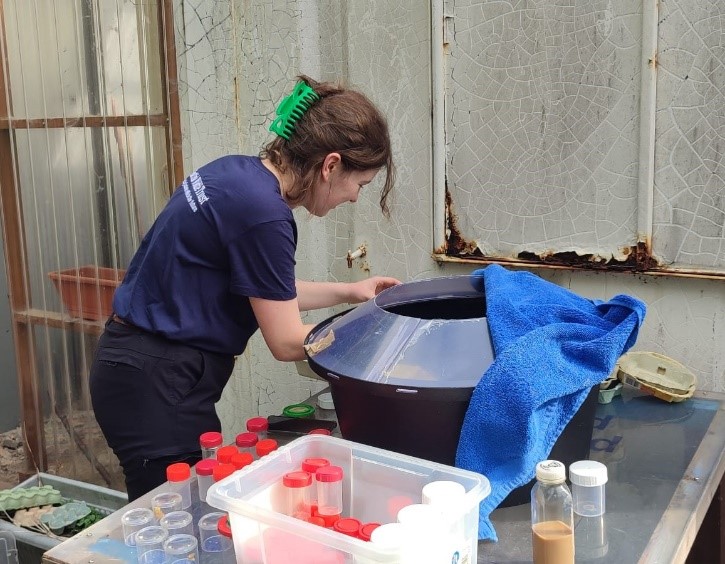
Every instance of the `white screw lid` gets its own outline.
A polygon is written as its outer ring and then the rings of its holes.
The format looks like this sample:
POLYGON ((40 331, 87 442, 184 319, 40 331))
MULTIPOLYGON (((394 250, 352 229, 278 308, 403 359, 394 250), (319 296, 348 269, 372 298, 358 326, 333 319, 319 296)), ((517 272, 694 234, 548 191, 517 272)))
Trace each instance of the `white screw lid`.
POLYGON ((545 460, 538 463, 536 467, 536 479, 543 482, 558 483, 566 480, 566 468, 561 462, 553 460, 545 460))
POLYGON ((605 465, 599 462, 590 460, 583 460, 572 463, 569 468, 569 477, 572 483, 578 485, 588 487, 605 485, 608 480, 607 469, 605 465))
POLYGON ((405 545, 407 533, 402 524, 398 523, 386 523, 373 530, 370 541, 375 545, 382 548, 391 549, 399 549, 405 545))
POLYGON ((317 400, 318 406, 322 409, 331 410, 335 410, 333 398, 331 393, 325 393, 318 396, 317 400))
POLYGON ((435 506, 449 506, 460 502, 461 499, 465 497, 466 491, 464 486, 458 482, 446 480, 429 482, 422 489, 422 503, 435 506))

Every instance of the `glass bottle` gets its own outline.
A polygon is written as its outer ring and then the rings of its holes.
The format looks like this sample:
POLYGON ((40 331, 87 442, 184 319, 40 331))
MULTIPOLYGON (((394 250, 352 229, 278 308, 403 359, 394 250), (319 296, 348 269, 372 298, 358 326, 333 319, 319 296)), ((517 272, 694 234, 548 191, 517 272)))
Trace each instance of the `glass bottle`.
POLYGON ((566 468, 560 461, 546 460, 536 464, 536 482, 531 491, 531 508, 533 559, 534 564, 574 564, 573 502, 571 493, 566 484, 566 468))

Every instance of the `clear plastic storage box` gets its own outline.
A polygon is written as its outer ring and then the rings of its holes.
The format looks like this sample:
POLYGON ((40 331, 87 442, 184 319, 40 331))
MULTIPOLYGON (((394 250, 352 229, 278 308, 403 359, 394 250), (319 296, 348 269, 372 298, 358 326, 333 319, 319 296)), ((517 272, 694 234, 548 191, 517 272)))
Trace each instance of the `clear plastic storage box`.
POLYGON ((458 562, 477 562, 478 505, 491 492, 488 480, 480 474, 324 435, 308 435, 295 440, 212 486, 207 493, 207 503, 229 513, 237 561, 246 564, 343 564, 404 563, 404 555, 394 549, 384 548, 284 514, 286 498, 281 476, 298 469, 306 458, 326 458, 334 465, 342 467, 344 474, 342 517, 353 517, 364 523, 391 523, 396 521, 398 512, 402 507, 422 502, 422 487, 431 482, 445 480, 457 482, 464 486, 466 492, 453 511, 458 530, 462 532, 458 562))

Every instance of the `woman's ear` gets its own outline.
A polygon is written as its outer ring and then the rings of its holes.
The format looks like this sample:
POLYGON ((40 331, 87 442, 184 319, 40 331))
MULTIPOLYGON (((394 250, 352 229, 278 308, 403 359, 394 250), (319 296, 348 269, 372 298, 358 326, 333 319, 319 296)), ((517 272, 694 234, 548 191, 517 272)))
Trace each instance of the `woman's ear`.
POLYGON ((329 181, 331 173, 342 166, 341 161, 341 157, 339 153, 334 152, 328 154, 324 159, 321 171, 323 181, 329 181))

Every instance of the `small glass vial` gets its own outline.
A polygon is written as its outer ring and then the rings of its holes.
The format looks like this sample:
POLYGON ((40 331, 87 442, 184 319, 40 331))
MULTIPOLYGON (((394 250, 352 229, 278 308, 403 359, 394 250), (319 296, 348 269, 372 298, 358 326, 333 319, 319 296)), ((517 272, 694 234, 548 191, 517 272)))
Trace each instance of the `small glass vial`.
POLYGON ((166 557, 166 564, 198 564, 199 560, 198 542, 195 536, 188 534, 174 534, 165 540, 163 544, 164 553, 166 557))
POLYGON ((531 491, 531 508, 533 564, 574 564, 573 504, 571 492, 566 484, 566 469, 560 461, 546 460, 536 464, 536 482, 531 491))
POLYGON ((283 476, 282 483, 285 488, 286 502, 285 513, 289 516, 305 520, 311 516, 310 491, 313 485, 312 476, 310 473, 302 471, 288 472, 283 476))
POLYGON ((264 417, 255 417, 247 420, 246 424, 246 428, 248 432, 252 432, 257 434, 259 441, 263 440, 267 438, 268 420, 264 417))
POLYGON ((213 470, 213 478, 214 482, 218 482, 231 475, 236 469, 232 464, 225 464, 219 463, 213 470))
POLYGON ((135 546, 135 536, 138 531, 142 529, 155 524, 155 520, 153 510, 146 508, 135 508, 127 511, 121 516, 122 530, 125 544, 128 546, 135 546))
POLYGON ((151 507, 156 520, 160 520, 165 515, 172 512, 181 510, 183 503, 183 496, 177 492, 163 492, 153 496, 151 502, 151 507))
POLYGON ((246 433, 241 433, 236 436, 235 443, 240 452, 247 452, 254 456, 255 452, 255 447, 259 439, 256 433, 252 432, 244 432, 246 433))
POLYGON ((219 462, 223 464, 227 464, 231 462, 231 457, 239 452, 239 451, 235 445, 228 445, 222 447, 217 451, 216 458, 219 462))
POLYGON ((276 440, 272 439, 262 439, 257 443, 255 448, 257 456, 261 458, 261 457, 266 455, 272 452, 278 448, 278 444, 276 440))
POLYGON ((188 463, 179 462, 169 465, 166 470, 168 484, 170 491, 178 493, 182 496, 182 504, 180 509, 188 509, 191 505, 191 469, 188 463))
POLYGON ((317 497, 317 514, 325 520, 326 526, 331 526, 339 519, 343 509, 343 493, 342 489, 343 481, 343 471, 341 467, 329 465, 317 469, 315 474, 317 497))
POLYGON ((164 542, 168 536, 167 532, 163 527, 154 525, 140 530, 135 534, 137 560, 139 564, 165 564, 166 559, 163 547, 164 542))
POLYGON ((254 460, 253 456, 248 452, 239 452, 231 457, 230 463, 231 463, 237 471, 251 464, 254 460))
POLYGON ((214 458, 218 449, 223 445, 223 437, 222 433, 210 431, 201 434, 199 440, 202 454, 202 458, 214 458))
POLYGON ((213 469, 220 464, 216 459, 207 458, 202 460, 195 465, 195 471, 197 476, 197 480, 199 499, 202 502, 206 502, 206 497, 208 489, 213 483, 213 469))
POLYGON ((193 517, 189 512, 183 511, 174 511, 163 516, 159 521, 159 525, 168 531, 169 535, 184 534, 193 535, 193 517))
POLYGON ((582 460, 569 465, 569 478, 572 485, 573 509, 575 514, 585 517, 597 517, 605 514, 605 485, 608 479, 607 467, 600 462, 589 460, 582 460))

